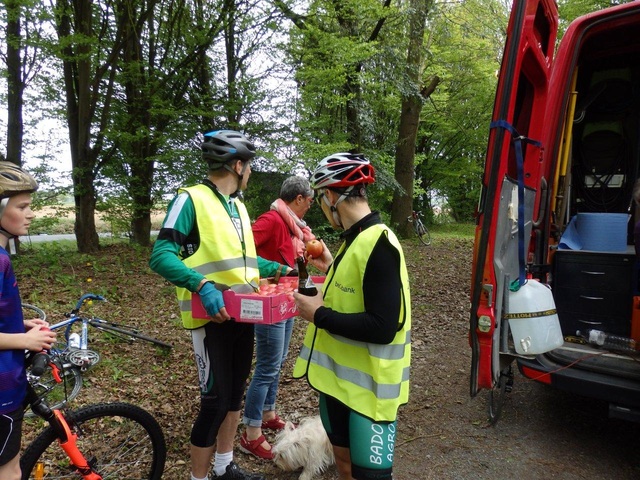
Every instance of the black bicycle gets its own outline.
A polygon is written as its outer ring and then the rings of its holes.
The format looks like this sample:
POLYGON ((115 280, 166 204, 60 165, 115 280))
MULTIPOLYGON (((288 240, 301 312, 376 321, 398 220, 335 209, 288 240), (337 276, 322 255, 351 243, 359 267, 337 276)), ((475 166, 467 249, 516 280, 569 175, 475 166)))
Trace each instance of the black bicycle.
POLYGON ((423 216, 422 212, 412 211, 412 215, 407 218, 407 221, 413 225, 413 229, 421 243, 427 246, 431 245, 431 236, 429 231, 423 222, 421 218, 423 216))
MULTIPOLYGON (((62 337, 58 338, 51 352, 52 361, 56 363, 56 374, 61 376, 65 381, 60 381, 53 376, 53 371, 49 369, 42 374, 33 385, 39 396, 46 396, 51 408, 60 408, 77 397, 82 387, 82 374, 100 361, 100 356, 97 351, 89 349, 89 340, 88 331, 90 326, 122 341, 131 342, 142 340, 165 350, 171 349, 172 345, 149 336, 132 327, 105 320, 97 317, 80 314, 81 309, 85 304, 95 301, 106 302, 105 297, 91 293, 82 295, 71 312, 63 314, 67 319, 49 326, 50 330, 59 330, 63 333, 62 337), (80 328, 73 329, 75 324, 80 328)), ((40 318, 46 321, 47 315, 43 310, 33 305, 23 304, 23 310, 34 312, 40 318)), ((26 412, 25 416, 33 416, 33 412, 26 412)))
POLYGON ((52 409, 48 404, 46 397, 37 393, 38 378, 48 370, 53 370, 53 376, 64 382, 64 378, 57 375, 56 353, 38 353, 28 352, 27 357, 27 374, 28 382, 25 406, 49 424, 26 448, 20 459, 23 480, 63 479, 106 480, 161 480, 166 459, 166 443, 162 429, 153 416, 144 409, 128 403, 103 403, 90 405, 74 411, 52 409))

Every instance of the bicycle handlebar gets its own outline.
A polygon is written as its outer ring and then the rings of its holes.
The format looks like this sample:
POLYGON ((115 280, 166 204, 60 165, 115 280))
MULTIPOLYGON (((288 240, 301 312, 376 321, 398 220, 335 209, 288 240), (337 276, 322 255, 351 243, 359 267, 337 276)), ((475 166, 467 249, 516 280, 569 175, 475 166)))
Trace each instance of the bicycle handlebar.
POLYGON ((85 302, 95 300, 104 302, 108 301, 103 296, 91 293, 88 293, 81 296, 72 312, 66 316, 74 315, 78 313, 85 302))
POLYGON ((31 361, 31 373, 35 376, 40 377, 44 372, 48 365, 50 361, 49 355, 45 352, 38 352, 33 355, 31 361))

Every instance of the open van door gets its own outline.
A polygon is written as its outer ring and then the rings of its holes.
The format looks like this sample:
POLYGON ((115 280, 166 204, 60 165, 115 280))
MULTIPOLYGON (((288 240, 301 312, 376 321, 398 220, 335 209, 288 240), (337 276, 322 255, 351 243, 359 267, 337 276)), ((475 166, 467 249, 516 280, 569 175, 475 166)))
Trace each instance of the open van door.
MULTIPOLYGON (((475 237, 472 273, 470 329, 470 344, 472 351, 470 391, 473 397, 482 389, 489 389, 492 395, 508 388, 513 357, 506 345, 508 335, 504 331, 508 322, 503 321, 510 283, 522 280, 525 262, 531 263, 536 249, 545 238, 536 238, 536 225, 549 219, 537 219, 538 215, 544 215, 549 197, 547 186, 551 168, 545 158, 545 147, 542 143, 542 134, 558 24, 557 6, 554 0, 515 0, 510 18, 491 125, 475 237)), ((490 406, 490 418, 500 415, 490 406)))

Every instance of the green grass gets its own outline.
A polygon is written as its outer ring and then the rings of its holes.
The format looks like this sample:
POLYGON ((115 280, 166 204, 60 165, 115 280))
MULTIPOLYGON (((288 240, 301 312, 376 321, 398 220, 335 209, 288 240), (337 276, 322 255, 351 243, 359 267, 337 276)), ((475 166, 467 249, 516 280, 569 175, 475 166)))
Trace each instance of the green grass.
POLYGON ((438 237, 472 238, 474 237, 475 231, 475 224, 467 223, 445 223, 447 224, 433 225, 429 226, 429 229, 433 236, 438 237))

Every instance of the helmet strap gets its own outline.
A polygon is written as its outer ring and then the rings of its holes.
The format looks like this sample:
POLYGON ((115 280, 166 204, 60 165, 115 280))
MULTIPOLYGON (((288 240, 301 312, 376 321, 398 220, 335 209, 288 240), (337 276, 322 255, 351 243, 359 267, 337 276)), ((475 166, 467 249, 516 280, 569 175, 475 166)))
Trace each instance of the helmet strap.
POLYGON ((242 168, 240 173, 238 173, 233 169, 230 167, 228 168, 232 171, 237 175, 237 188, 235 194, 235 195, 241 199, 243 198, 243 194, 241 188, 244 174, 245 174, 247 168, 250 163, 250 159, 249 161, 238 160, 243 163, 242 164, 242 168))
POLYGON ((17 236, 12 234, 4 229, 5 228, 0 227, 0 234, 10 240, 16 238, 17 236))
POLYGON ((4 213, 4 211, 9 201, 9 197, 5 197, 0 200, 0 221, 4 213))
MULTIPOLYGON (((329 205, 332 213, 333 218, 335 222, 339 227, 344 228, 341 221, 339 214, 337 210, 337 205, 343 201, 347 198, 354 187, 350 186, 341 194, 334 205, 329 205)), ((325 197, 326 199, 326 194, 325 197)), ((328 203, 328 198, 327 201, 328 203)))
POLYGON ((0 234, 6 237, 10 240, 17 237, 13 234, 9 232, 1 226, 1 223, 4 212, 9 201, 9 197, 6 197, 0 200, 0 234))

